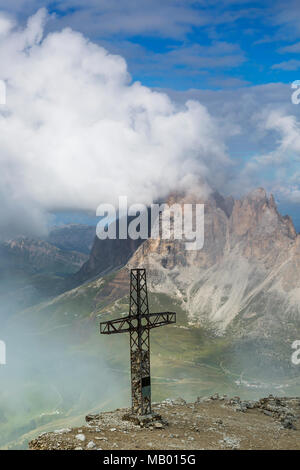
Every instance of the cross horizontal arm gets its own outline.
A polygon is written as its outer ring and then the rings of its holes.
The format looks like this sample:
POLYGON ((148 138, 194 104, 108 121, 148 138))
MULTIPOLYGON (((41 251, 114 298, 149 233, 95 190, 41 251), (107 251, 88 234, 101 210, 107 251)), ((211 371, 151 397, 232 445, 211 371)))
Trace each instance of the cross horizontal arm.
POLYGON ((172 312, 164 312, 160 313, 154 313, 139 315, 132 315, 122 318, 110 321, 100 323, 100 334, 110 334, 121 333, 138 330, 138 321, 140 318, 142 329, 150 329, 162 326, 169 324, 176 323, 176 313, 172 312))

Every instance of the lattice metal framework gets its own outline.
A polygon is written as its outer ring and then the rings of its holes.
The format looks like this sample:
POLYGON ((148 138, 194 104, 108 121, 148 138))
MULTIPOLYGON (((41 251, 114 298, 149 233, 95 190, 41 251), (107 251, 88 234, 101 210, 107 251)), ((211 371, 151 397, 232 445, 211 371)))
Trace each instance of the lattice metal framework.
POLYGON ((176 322, 176 313, 172 312, 150 313, 149 312, 146 277, 146 269, 132 269, 130 275, 130 304, 129 315, 126 317, 106 322, 100 323, 100 334, 111 334, 129 332, 130 336, 131 381, 132 405, 132 414, 146 415, 151 413, 151 390, 150 367, 150 329, 174 323, 176 322))

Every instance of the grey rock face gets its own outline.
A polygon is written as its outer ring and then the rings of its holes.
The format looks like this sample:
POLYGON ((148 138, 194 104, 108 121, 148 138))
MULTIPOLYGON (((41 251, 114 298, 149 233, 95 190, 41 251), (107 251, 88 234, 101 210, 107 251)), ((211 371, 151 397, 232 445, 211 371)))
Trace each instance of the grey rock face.
POLYGON ((192 197, 172 197, 170 202, 186 203, 191 201, 205 204, 205 238, 203 250, 187 251, 183 240, 148 239, 138 248, 128 263, 128 267, 143 266, 148 270, 148 277, 152 291, 169 295, 179 300, 186 311, 192 324, 212 327, 221 334, 230 329, 237 338, 249 333, 251 338, 270 338, 275 335, 282 335, 286 338, 297 324, 300 332, 300 235, 297 234, 290 218, 279 214, 273 196, 268 197, 265 191, 259 188, 240 200, 233 201, 230 208, 226 208, 225 199, 213 193, 206 201, 192 197))

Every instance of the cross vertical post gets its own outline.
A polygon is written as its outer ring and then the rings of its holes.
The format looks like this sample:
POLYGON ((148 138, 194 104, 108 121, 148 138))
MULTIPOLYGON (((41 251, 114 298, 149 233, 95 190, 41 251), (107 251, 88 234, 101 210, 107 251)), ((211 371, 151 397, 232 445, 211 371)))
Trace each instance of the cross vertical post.
POLYGON ((142 322, 142 315, 149 315, 146 279, 146 271, 143 269, 135 269, 131 271, 130 294, 130 310, 129 315, 133 316, 137 315, 137 329, 131 329, 130 334, 131 375, 132 410, 133 414, 145 415, 151 413, 151 397, 150 374, 150 341, 149 328, 144 328, 142 322))

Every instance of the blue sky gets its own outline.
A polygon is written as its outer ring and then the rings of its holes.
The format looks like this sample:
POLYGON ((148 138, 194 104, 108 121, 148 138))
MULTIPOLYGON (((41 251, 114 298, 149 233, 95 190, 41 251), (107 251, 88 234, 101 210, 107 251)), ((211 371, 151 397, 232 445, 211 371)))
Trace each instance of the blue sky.
POLYGON ((300 67, 300 3, 295 0, 286 1, 280 0, 249 1, 241 0, 138 0, 68 0, 52 2, 31 0, 14 0, 8 2, 1 0, 0 9, 9 13, 24 21, 40 7, 44 6, 55 16, 47 28, 55 29, 65 26, 69 26, 84 33, 88 37, 125 57, 134 79, 142 80, 145 85, 182 90, 193 88, 208 88, 212 89, 275 82, 289 83, 294 80, 300 67))
POLYGON ((252 1, 240 0, 84 0, 68 0, 52 2, 31 0, 13 0, 9 3, 0 0, 0 9, 23 23, 41 7, 46 7, 52 15, 46 26, 46 32, 56 31, 66 27, 72 28, 108 50, 125 58, 133 81, 138 80, 144 85, 165 92, 179 105, 193 98, 205 105, 213 118, 217 120, 224 131, 228 152, 234 163, 232 172, 235 176, 224 191, 238 195, 244 190, 259 185, 274 193, 279 204, 299 221, 300 191, 299 153, 300 149, 300 106, 291 103, 291 82, 300 79, 300 2, 295 0, 252 1))
MULTIPOLYGON (((81 31, 93 40, 105 45, 109 50, 117 52, 126 58, 134 79, 141 80, 145 85, 182 90, 193 88, 205 88, 216 89, 274 82, 291 83, 300 67, 300 4, 296 1, 269 0, 261 1, 228 0, 223 1, 213 0, 200 1, 180 0, 122 0, 88 1, 65 0, 61 2, 37 2, 28 0, 10 4, 9 9, 19 16, 25 18, 43 4, 57 16, 48 27, 53 29, 63 26, 69 26, 81 31)), ((7 2, 3 2, 3 8, 7 10, 7 2)))

